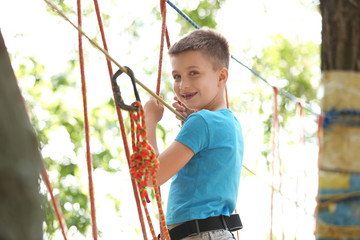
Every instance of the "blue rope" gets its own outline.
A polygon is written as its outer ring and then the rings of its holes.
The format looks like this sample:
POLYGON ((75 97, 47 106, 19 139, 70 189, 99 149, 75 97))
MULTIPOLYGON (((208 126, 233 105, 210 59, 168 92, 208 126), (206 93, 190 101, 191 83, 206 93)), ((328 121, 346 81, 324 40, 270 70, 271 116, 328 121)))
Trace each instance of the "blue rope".
POLYGON ((323 122, 323 128, 325 129, 331 130, 333 129, 329 126, 331 125, 352 126, 359 126, 360 128, 360 110, 350 109, 336 110, 334 107, 331 111, 325 112, 325 116, 323 122))
POLYGON ((178 15, 180 15, 193 26, 197 29, 200 29, 200 27, 189 17, 174 4, 168 0, 167 1, 167 3, 175 10, 180 14, 178 15))
MULTIPOLYGON (((297 103, 301 103, 303 107, 313 114, 319 116, 320 114, 315 112, 310 106, 309 104, 303 104, 303 102, 298 98, 292 95, 286 91, 282 89, 278 88, 280 93, 282 94, 291 100, 297 103)), ((188 22, 197 29, 201 28, 189 17, 174 4, 169 0, 166 2, 188 22)), ((268 85, 273 88, 277 88, 276 87, 272 85, 264 78, 261 75, 251 68, 247 66, 237 59, 232 55, 231 54, 231 58, 254 74, 257 77, 263 81, 268 85)))

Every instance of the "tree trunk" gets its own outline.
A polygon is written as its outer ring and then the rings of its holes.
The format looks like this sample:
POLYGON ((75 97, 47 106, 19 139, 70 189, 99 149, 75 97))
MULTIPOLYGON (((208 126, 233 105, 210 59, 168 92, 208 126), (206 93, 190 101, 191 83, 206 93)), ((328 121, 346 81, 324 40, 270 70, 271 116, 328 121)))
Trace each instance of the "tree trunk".
POLYGON ((360 0, 345 0, 341 1, 335 0, 322 0, 320 3, 322 18, 322 34, 321 57, 321 67, 322 71, 334 70, 349 71, 353 71, 360 72, 360 0))
POLYGON ((41 157, 38 149, 37 142, 23 103, 11 65, 4 41, 0 31, 0 142, 1 140, 0 149, 0 240, 37 240, 42 239, 42 223, 43 217, 41 209, 41 202, 39 192, 39 179, 41 168, 41 157))
POLYGON ((320 0, 320 6, 322 17, 322 36, 321 59, 322 81, 324 88, 324 95, 322 101, 322 111, 328 114, 325 120, 334 120, 333 124, 323 130, 321 148, 319 188, 319 208, 317 222, 317 239, 325 240, 330 239, 359 239, 360 233, 360 205, 359 201, 360 195, 360 0, 320 0), (328 115, 332 113, 338 115, 328 115))

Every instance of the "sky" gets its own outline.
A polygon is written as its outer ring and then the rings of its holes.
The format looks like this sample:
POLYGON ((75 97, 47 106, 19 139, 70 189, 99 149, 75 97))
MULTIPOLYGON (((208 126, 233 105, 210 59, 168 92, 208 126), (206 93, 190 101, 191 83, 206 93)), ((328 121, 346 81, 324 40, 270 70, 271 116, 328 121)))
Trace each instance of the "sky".
MULTIPOLYGON (((321 16, 310 7, 311 0, 251 0, 227 0, 217 14, 218 29, 229 41, 233 55, 247 64, 251 64, 251 58, 271 43, 271 37, 279 33, 288 38, 321 43, 321 16)), ((59 16, 50 16, 46 9, 45 1, 25 0, 0 0, 0 29, 9 52, 16 53, 20 56, 35 56, 37 61, 45 65, 47 76, 52 76, 66 69, 66 61, 70 58, 76 58, 77 32, 59 16)), ((99 1, 100 9, 113 18, 105 29, 110 53, 121 64, 133 67, 139 80, 155 88, 155 76, 149 78, 146 71, 158 61, 158 51, 161 23, 156 21, 150 13, 153 7, 158 4, 159 0, 127 1, 118 0, 114 6, 108 1, 99 1), (131 41, 131 34, 119 33, 124 28, 129 31, 135 30, 140 38, 131 41), (145 26, 133 26, 132 22, 138 19, 143 20, 145 26)), ((102 233, 102 239, 125 239, 141 239, 134 229, 139 227, 130 181, 126 165, 120 165, 122 171, 111 176, 100 170, 94 171, 98 226, 102 233), (112 200, 106 196, 110 193, 121 201, 121 214, 115 211, 112 200)), ((263 239, 269 227, 269 199, 270 189, 267 185, 270 179, 246 175, 241 182, 238 205, 245 228, 240 231, 240 239, 263 239)), ((103 56, 84 39, 84 46, 86 50, 86 72, 88 80, 88 89, 89 109, 95 107, 102 101, 107 100, 112 93, 107 79, 108 75, 103 56), (105 78, 106 82, 100 80, 105 78)), ((298 239, 312 239, 313 222, 312 217, 293 207, 291 201, 278 199, 286 207, 277 210, 284 213, 277 217, 274 232, 280 233, 285 224, 296 216, 295 224, 286 224, 289 235, 297 232, 298 239), (296 230, 296 223, 301 223, 302 231, 296 230)), ((289 172, 304 168, 314 169, 306 172, 303 180, 313 184, 316 170, 314 166, 316 162, 317 148, 313 143, 305 146, 287 146, 282 153, 284 161, 294 161, 293 168, 289 168, 289 172)), ((247 146, 245 150, 244 163, 253 169, 257 164, 251 161, 259 156, 261 149, 258 143, 263 130, 259 127, 261 120, 251 113, 237 113, 242 124, 247 146)), ((42 153, 59 160, 65 155, 75 158, 72 145, 65 128, 60 128, 52 134, 50 146, 42 153), (62 147, 61 152, 52 146, 58 146, 60 143, 62 147)), ((251 74, 231 61, 230 77, 235 79, 229 89, 229 96, 235 96, 254 87, 246 82, 251 74)), ((178 14, 168 6, 167 21, 171 40, 175 41, 179 32, 179 25, 174 22, 178 14)), ((97 34, 97 25, 95 16, 83 23, 85 32, 91 37, 97 34)), ((166 111, 164 117, 169 129, 178 129, 172 113, 166 111)), ((196 1, 176 1, 179 8, 188 7, 196 7, 196 1)), ((69 229, 69 239, 85 239, 73 229, 69 229)), ((285 185, 292 199, 294 198, 294 185, 285 185)), ((314 119, 308 119, 309 131, 315 131, 314 119)), ((166 199, 169 183, 162 187, 163 198, 166 199)), ((76 211, 79 207, 75 204, 68 204, 64 207, 76 211)), ((311 188, 306 194, 310 198, 315 195, 316 189, 311 188)), ((92 138, 92 148, 96 151, 98 141, 92 138)), ((79 162, 80 167, 85 171, 86 167, 85 160, 79 162)), ((170 69, 168 62, 165 58, 163 70, 170 69)), ((258 173, 266 172, 266 168, 257 167, 258 173)), ((148 95, 142 90, 141 95, 145 101, 148 95)), ((87 185, 87 175, 84 173, 83 184, 87 185)), ((314 201, 304 202, 310 205, 309 209, 314 206, 314 201)), ((120 166, 119 161, 114 159, 113 166, 120 166)), ((65 4, 73 5, 75 1, 66 0, 65 4)), ((27 84, 31 86, 31 80, 19 84, 27 84)), ((288 179, 287 183, 293 183, 294 179, 288 179)), ((63 239, 59 233, 55 239, 63 239)), ((83 6, 93 1, 84 1, 83 6)), ((71 20, 76 22, 76 18, 71 15, 71 20)), ((15 61, 12 68, 18 68, 15 61)), ((269 91, 266 86, 264 83, 264 91, 269 91)), ((171 102, 171 95, 166 99, 171 102)), ((292 127, 296 128, 296 122, 292 127)))

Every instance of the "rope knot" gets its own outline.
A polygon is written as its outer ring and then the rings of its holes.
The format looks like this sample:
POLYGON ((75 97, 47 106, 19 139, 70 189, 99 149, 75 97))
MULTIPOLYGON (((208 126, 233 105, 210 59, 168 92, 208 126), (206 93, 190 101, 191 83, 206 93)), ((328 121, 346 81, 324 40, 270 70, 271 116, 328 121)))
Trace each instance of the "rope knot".
POLYGON ((164 234, 166 239, 170 239, 168 231, 166 227, 165 216, 161 204, 161 198, 156 178, 156 174, 159 167, 159 162, 151 145, 148 143, 146 133, 145 116, 143 108, 140 102, 136 101, 132 105, 137 107, 129 110, 131 122, 131 133, 133 153, 130 158, 130 172, 131 176, 137 183, 142 202, 153 238, 156 239, 155 233, 146 204, 150 202, 146 188, 150 179, 152 183, 155 191, 155 195, 158 207, 161 225, 161 229, 164 234))

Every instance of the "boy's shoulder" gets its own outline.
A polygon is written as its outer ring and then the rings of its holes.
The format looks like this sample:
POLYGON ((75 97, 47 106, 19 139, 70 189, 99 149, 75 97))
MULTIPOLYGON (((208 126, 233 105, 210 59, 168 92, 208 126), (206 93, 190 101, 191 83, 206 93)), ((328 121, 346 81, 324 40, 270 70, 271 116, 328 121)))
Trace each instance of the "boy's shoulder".
POLYGON ((197 112, 191 114, 189 117, 193 117, 200 116, 204 118, 219 117, 232 117, 234 116, 231 110, 226 108, 222 109, 220 109, 216 111, 212 111, 204 109, 201 110, 197 112))
POLYGON ((238 121, 231 110, 229 109, 222 109, 215 111, 211 111, 203 109, 197 112, 191 114, 187 119, 185 123, 188 124, 192 125, 203 126, 204 124, 210 126, 218 125, 220 126, 224 126, 224 124, 228 124, 233 125, 235 120, 235 122, 239 122, 238 121))

